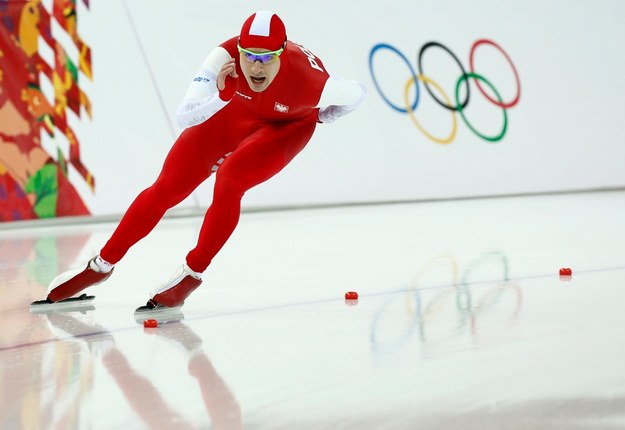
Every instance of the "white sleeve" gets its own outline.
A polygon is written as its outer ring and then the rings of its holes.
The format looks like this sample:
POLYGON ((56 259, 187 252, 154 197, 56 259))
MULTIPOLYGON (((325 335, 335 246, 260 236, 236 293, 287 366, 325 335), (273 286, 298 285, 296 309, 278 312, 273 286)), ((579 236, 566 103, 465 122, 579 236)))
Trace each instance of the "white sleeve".
POLYGON ((364 100, 366 93, 366 87, 360 83, 335 76, 330 76, 327 81, 318 104, 319 109, 319 120, 323 123, 329 123, 333 122, 340 117, 349 113, 356 109, 364 100))
POLYGON ((179 105, 176 113, 178 125, 183 128, 191 127, 200 123, 204 122, 225 106, 229 102, 222 100, 219 96, 219 92, 217 86, 217 76, 222 67, 231 57, 223 47, 217 47, 211 51, 192 80, 188 88, 184 98, 179 105))

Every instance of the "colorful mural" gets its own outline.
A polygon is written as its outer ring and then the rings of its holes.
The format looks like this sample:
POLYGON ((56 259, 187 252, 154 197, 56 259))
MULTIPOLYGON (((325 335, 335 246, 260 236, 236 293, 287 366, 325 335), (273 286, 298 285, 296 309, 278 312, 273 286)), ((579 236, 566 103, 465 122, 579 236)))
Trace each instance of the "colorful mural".
MULTIPOLYGON (((76 181, 84 181, 93 192, 95 188, 94 178, 82 161, 80 153, 80 141, 68 123, 68 110, 79 120, 84 112, 91 118, 91 105, 89 99, 79 86, 79 78, 83 76, 92 80, 91 50, 78 34, 76 0, 52 0, 51 14, 40 0, 0 0, 0 221, 7 221, 91 214, 75 188, 76 181), (73 62, 63 45, 52 36, 51 21, 56 20, 60 28, 69 35, 79 54, 73 62), (49 64, 39 53, 42 40, 54 54, 53 64, 49 64), (49 101, 41 88, 42 79, 48 80, 54 90, 54 99, 49 101), (44 132, 56 146, 55 151, 43 147, 41 138, 44 132), (80 176, 68 174, 70 164, 80 176)), ((82 0, 85 6, 89 8, 89 0, 82 0)))

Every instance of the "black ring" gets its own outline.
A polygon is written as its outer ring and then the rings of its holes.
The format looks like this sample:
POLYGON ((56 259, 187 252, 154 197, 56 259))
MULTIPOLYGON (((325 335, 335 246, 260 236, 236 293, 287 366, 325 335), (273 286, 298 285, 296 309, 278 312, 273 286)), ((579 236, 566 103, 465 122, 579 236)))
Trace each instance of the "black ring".
POLYGON ((431 41, 423 45, 418 54, 418 62, 419 74, 424 76, 422 65, 422 58, 424 53, 427 48, 434 46, 438 47, 446 51, 451 56, 461 69, 462 75, 465 79, 467 89, 466 100, 459 106, 452 106, 448 105, 443 101, 439 100, 435 94, 430 88, 427 82, 423 82, 426 89, 435 101, 441 106, 452 111, 458 111, 465 108, 469 102, 470 90, 469 81, 467 77, 467 73, 462 64, 455 54, 445 46, 438 42, 431 41))

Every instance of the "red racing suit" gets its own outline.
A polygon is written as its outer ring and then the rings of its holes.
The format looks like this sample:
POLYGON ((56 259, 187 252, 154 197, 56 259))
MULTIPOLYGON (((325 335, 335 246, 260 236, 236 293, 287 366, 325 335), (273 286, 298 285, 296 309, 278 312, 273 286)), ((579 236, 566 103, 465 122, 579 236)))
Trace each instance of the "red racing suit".
MULTIPOLYGON (((356 82, 330 76, 321 60, 304 47, 289 41, 280 57, 280 69, 270 85, 262 93, 251 90, 240 68, 236 37, 228 40, 211 52, 192 81, 185 97, 177 111, 178 123, 185 128, 174 144, 165 160, 162 170, 154 183, 138 195, 124 215, 119 225, 100 253, 102 258, 112 264, 117 263, 133 245, 152 230, 168 209, 180 203, 215 171, 216 176, 212 202, 204 217, 196 246, 186 256, 187 265, 195 272, 202 273, 231 235, 238 223, 241 210, 241 199, 246 191, 276 175, 305 147, 312 135, 318 122, 330 122, 354 109, 364 99, 365 89, 356 82), (235 58, 238 77, 238 87, 230 100, 222 100, 216 85, 216 78, 222 65, 230 58, 235 58)), ((234 85, 229 77, 226 85, 234 85)))

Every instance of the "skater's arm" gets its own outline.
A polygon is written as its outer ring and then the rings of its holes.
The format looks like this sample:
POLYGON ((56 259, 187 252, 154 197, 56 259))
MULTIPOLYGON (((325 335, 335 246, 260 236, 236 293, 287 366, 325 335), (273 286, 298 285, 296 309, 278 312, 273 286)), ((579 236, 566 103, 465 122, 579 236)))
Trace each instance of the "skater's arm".
POLYGON ((216 47, 207 57, 193 79, 187 90, 185 97, 179 105, 176 113, 179 126, 185 128, 199 124, 207 120, 226 105, 235 93, 237 77, 234 60, 223 47, 216 47))
POLYGON ((366 87, 358 82, 349 80, 336 76, 330 76, 327 81, 324 88, 318 105, 319 109, 319 121, 323 123, 330 123, 354 110, 361 104, 365 97, 366 93, 366 87))

